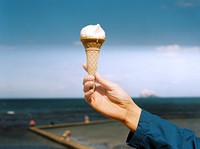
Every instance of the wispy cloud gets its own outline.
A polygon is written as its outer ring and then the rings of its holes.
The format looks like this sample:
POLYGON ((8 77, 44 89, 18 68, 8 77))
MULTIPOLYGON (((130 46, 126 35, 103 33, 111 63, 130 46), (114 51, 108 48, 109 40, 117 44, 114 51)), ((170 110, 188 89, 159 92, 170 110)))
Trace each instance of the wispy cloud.
POLYGON ((195 7, 195 6, 200 4, 200 0, 179 0, 177 3, 178 8, 179 7, 186 8, 195 7))
POLYGON ((35 43, 35 41, 31 39, 27 40, 26 41, 27 44, 31 44, 35 43))
POLYGON ((167 10, 173 7, 184 8, 186 9, 198 6, 200 5, 200 0, 174 0, 174 1, 166 3, 163 3, 160 7, 161 9, 166 10, 167 10))
POLYGON ((0 50, 12 50, 17 48, 13 46, 1 45, 0 46, 0 50))
POLYGON ((75 41, 74 40, 73 45, 82 45, 81 41, 75 41))
POLYGON ((181 47, 179 45, 175 44, 174 45, 160 46, 159 45, 156 49, 156 51, 161 52, 171 52, 169 53, 174 52, 172 53, 180 51, 181 49, 181 47))
POLYGON ((196 52, 200 52, 200 47, 197 46, 183 47, 177 44, 173 44, 175 45, 160 46, 156 47, 156 51, 160 52, 169 53, 175 53, 173 54, 183 51, 187 51, 196 52))

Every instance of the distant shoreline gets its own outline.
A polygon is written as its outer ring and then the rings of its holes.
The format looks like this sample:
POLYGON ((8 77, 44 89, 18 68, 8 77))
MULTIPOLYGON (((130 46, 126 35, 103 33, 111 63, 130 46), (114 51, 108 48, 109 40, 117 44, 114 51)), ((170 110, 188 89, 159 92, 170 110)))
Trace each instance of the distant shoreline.
MULTIPOLYGON (((0 97, 0 100, 76 100, 85 99, 82 97, 15 97, 17 98, 13 97, 0 97)), ((130 97, 133 99, 159 99, 157 98, 162 99, 186 99, 191 98, 196 99, 200 99, 200 95, 199 97, 197 96, 179 96, 175 97, 171 96, 167 97, 157 96, 152 96, 148 97, 130 97)))

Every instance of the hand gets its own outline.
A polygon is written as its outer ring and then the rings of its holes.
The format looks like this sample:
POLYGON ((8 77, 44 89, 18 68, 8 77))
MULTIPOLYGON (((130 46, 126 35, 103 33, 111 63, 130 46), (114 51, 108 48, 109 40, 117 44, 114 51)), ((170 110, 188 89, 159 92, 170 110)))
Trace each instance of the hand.
MULTIPOLYGON (((111 82, 103 78, 97 73, 96 72, 95 76, 87 75, 83 80, 85 96, 84 96, 86 101, 97 111, 110 118, 120 121, 133 131, 135 131, 137 128, 141 112, 141 109, 134 103, 132 99, 118 84, 114 83, 111 82), (97 83, 99 85, 95 85, 95 81, 97 83), (94 84, 95 88, 94 90, 94 84)), ((86 68, 85 65, 84 68, 86 68)))

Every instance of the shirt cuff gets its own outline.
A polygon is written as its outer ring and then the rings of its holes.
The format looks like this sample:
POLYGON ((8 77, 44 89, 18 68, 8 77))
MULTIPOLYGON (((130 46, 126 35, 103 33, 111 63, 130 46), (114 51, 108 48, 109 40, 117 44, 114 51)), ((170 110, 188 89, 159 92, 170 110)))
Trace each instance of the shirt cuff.
POLYGON ((135 147, 143 146, 143 143, 145 142, 142 141, 145 137, 147 133, 149 130, 150 125, 148 124, 152 122, 155 116, 144 110, 142 110, 140 118, 137 129, 135 132, 129 132, 129 134, 126 141, 128 145, 135 147))
POLYGON ((136 148, 146 148, 150 149, 151 148, 155 149, 168 148, 179 148, 177 149, 184 148, 188 148, 186 149, 193 148, 199 148, 198 146, 199 141, 194 132, 190 130, 186 129, 183 129, 165 120, 144 110, 142 110, 142 111, 138 125, 137 129, 134 133, 130 132, 127 139, 127 144, 136 148))

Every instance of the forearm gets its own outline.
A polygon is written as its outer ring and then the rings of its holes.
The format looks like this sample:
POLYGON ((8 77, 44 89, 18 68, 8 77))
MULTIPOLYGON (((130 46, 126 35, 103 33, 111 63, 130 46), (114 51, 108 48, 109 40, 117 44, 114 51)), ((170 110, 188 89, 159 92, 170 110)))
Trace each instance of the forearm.
POLYGON ((130 131, 135 132, 137 129, 140 118, 140 116, 142 111, 143 110, 139 107, 133 102, 129 107, 131 107, 127 109, 125 120, 123 122, 124 125, 130 129, 130 131))

